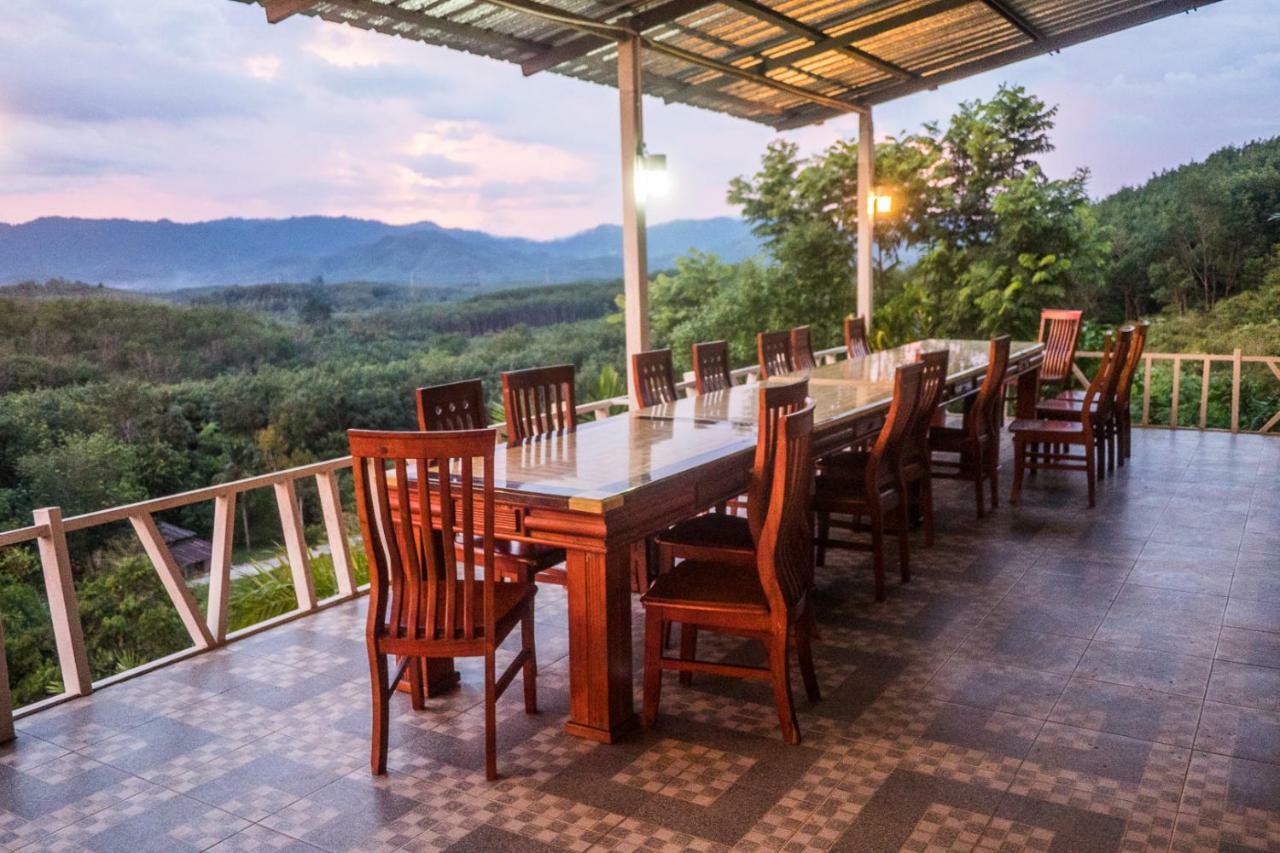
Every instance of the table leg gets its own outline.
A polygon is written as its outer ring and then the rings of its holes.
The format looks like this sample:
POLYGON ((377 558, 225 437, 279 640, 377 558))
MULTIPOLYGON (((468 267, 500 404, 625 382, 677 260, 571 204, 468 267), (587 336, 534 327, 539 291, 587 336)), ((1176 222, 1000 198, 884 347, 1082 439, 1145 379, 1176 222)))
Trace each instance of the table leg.
MULTIPOLYGON (((434 698, 445 694, 457 688, 460 683, 460 673, 455 670, 453 658, 432 658, 427 661, 426 673, 427 677, 426 692, 427 697, 434 698)), ((397 691, 410 693, 410 683, 407 675, 397 686, 397 691)))
POLYGON ((1017 419, 1035 419, 1038 401, 1040 371, 1038 366, 1021 374, 1018 378, 1015 410, 1017 419))
POLYGON ((569 623, 570 717, 565 729, 568 733, 607 744, 616 741, 638 724, 633 703, 631 616, 631 547, 624 545, 602 552, 571 549, 567 555, 569 623))

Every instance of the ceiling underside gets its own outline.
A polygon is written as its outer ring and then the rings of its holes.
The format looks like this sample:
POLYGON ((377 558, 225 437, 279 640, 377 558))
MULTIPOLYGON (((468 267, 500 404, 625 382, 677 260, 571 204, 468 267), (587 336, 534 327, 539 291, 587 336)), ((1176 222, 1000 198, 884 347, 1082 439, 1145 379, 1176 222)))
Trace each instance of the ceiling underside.
POLYGON ((646 94, 671 102, 697 106, 783 129, 809 124, 1204 5, 1219 0, 631 0, 343 0, 237 0, 266 6, 273 19, 298 13, 519 64, 526 74, 547 71, 610 86, 617 85, 616 40, 626 33, 638 33, 645 46, 643 83, 646 94))

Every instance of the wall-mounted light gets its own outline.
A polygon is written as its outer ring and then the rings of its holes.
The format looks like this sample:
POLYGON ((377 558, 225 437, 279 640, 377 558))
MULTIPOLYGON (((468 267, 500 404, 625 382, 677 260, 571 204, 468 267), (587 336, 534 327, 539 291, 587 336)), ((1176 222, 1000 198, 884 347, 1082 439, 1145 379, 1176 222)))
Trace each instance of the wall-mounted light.
POLYGON ((638 158, 638 166, 636 174, 636 191, 638 199, 642 201, 647 199, 664 195, 669 185, 669 178, 667 168, 667 157, 663 154, 649 154, 645 153, 638 158))

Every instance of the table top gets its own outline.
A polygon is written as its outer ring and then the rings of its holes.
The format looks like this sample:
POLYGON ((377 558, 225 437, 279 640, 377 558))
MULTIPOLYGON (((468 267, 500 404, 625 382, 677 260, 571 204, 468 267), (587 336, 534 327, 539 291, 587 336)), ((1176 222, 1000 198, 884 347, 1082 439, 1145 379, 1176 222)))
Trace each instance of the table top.
MULTIPOLYGON (((566 500, 570 509, 599 513, 624 503, 628 495, 645 486, 738 453, 746 460, 755 446, 759 383, 753 382, 719 392, 687 398, 579 426, 576 432, 549 436, 518 447, 499 446, 495 460, 495 489, 566 500)), ((810 380, 810 394, 816 402, 815 421, 820 428, 886 410, 892 397, 893 372, 899 365, 914 361, 919 353, 944 348, 951 352, 947 379, 953 383, 981 375, 987 363, 988 342, 968 340, 925 340, 768 380, 782 384, 803 376, 810 380)), ((1014 342, 1011 347, 1011 362, 1028 356, 1043 347, 1038 343, 1014 342)))

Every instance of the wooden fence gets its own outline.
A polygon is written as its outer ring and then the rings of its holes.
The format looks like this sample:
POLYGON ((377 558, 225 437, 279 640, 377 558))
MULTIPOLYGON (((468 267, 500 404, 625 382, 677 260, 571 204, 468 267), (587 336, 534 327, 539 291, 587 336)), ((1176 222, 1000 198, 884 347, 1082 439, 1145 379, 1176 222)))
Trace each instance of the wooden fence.
MULTIPOLYGON (((32 525, 0 532, 0 548, 35 542, 39 556, 64 692, 14 711, 12 707, 2 628, 0 624, 0 743, 14 737, 14 720, 112 683, 116 683, 353 598, 368 590, 356 584, 337 473, 351 467, 351 458, 347 456, 177 494, 66 518, 58 506, 35 510, 32 525), (192 647, 96 682, 92 679, 66 534, 125 521, 129 522, 192 642, 192 647), (298 607, 290 612, 232 633, 227 631, 235 512, 238 498, 246 492, 268 488, 273 490, 298 607), (213 503, 213 532, 207 607, 201 611, 155 522, 156 513, 206 502, 213 503), (307 541, 296 485, 312 477, 318 490, 325 537, 336 578, 338 594, 318 601, 310 568, 313 550, 307 541)), ((577 407, 578 416, 608 417, 613 408, 628 406, 627 396, 586 403, 577 407)), ((731 371, 735 381, 743 382, 758 374, 758 367, 752 366, 731 371)), ((826 364, 843 354, 843 347, 815 353, 826 364)), ((691 389, 693 381, 688 377, 676 385, 679 390, 691 389)))
MULTIPOLYGON (((1243 356, 1238 347, 1231 355, 1194 353, 1143 353, 1141 415, 1136 422, 1143 426, 1161 426, 1175 429, 1182 428, 1180 422, 1183 364, 1201 364, 1200 374, 1198 430, 1212 429, 1208 426, 1212 365, 1217 364, 1229 364, 1231 377, 1229 431, 1233 433, 1245 432, 1270 433, 1280 422, 1280 406, 1257 430, 1241 429, 1241 403, 1242 373, 1244 365, 1255 364, 1265 365, 1276 379, 1280 381, 1280 356, 1243 356), (1151 423, 1153 364, 1157 362, 1170 362, 1171 366, 1170 424, 1155 424, 1151 423)), ((1073 364, 1074 374, 1081 383, 1087 385, 1089 378, 1077 364, 1073 364)), ((1101 352, 1078 352, 1077 358, 1101 359, 1101 352)))

